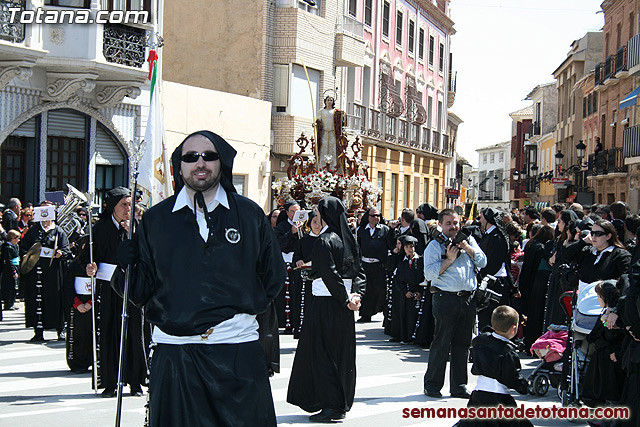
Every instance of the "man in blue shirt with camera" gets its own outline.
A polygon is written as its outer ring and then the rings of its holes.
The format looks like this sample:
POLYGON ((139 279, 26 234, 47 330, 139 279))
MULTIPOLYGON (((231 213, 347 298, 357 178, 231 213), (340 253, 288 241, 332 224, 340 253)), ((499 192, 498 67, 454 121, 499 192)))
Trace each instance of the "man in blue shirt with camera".
POLYGON ((425 280, 431 281, 432 307, 435 323, 434 338, 430 348, 428 366, 424 378, 424 393, 428 396, 438 398, 443 397, 440 391, 444 384, 446 364, 451 349, 450 380, 450 392, 453 397, 468 398, 470 394, 466 387, 468 376, 467 367, 468 353, 476 316, 476 304, 473 296, 477 285, 475 270, 486 266, 488 260, 472 236, 455 239, 460 231, 459 215, 450 209, 445 209, 439 212, 439 224, 443 234, 430 242, 424 254, 424 264, 425 280))

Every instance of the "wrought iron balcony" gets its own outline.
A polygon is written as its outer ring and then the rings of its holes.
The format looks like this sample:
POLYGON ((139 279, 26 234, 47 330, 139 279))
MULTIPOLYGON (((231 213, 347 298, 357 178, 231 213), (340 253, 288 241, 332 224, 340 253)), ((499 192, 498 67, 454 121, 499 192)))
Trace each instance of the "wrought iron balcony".
POLYGON ((637 34, 628 41, 627 46, 627 57, 628 55, 627 63, 628 69, 633 72, 634 67, 640 66, 640 34, 637 34))
POLYGON ((26 0, 0 0, 0 40, 5 40, 14 43, 19 43, 24 41, 25 37, 25 24, 11 22, 11 16, 12 14, 9 10, 9 8, 18 8, 22 11, 24 11, 26 6, 26 0))
POLYGON ((422 149, 426 151, 431 151, 432 147, 431 146, 431 130, 429 129, 425 129, 423 130, 422 143, 422 149))
POLYGON ((623 147, 615 147, 610 149, 601 151, 593 154, 589 154, 588 163, 588 170, 589 174, 594 176, 601 175, 605 175, 611 173, 626 173, 628 168, 624 163, 623 147))
POLYGON ((145 30, 140 29, 118 24, 105 24, 104 31, 103 54, 107 62, 115 63, 132 67, 141 68, 145 61, 145 49, 146 45, 145 40, 145 30))
POLYGON ((602 78, 603 70, 603 63, 599 63, 595 65, 594 80, 594 84, 596 87, 602 85, 604 79, 602 78))
POLYGON ((636 157, 640 156, 640 125, 636 125, 628 128, 624 130, 623 137, 623 155, 625 158, 632 157, 636 157))
POLYGON ((370 116, 369 125, 367 131, 367 135, 376 138, 380 138, 381 132, 381 128, 380 119, 381 115, 379 111, 374 110, 370 110, 369 118, 370 116))
POLYGON ((399 120, 399 128, 398 143, 402 144, 403 145, 408 145, 409 139, 409 132, 408 125, 407 121, 403 120, 399 120))
POLYGON ((626 45, 619 48, 615 57, 616 65, 615 70, 615 74, 623 72, 628 71, 628 60, 627 47, 626 45))
POLYGON ((434 131, 433 132, 432 149, 431 151, 435 153, 441 153, 441 136, 440 132, 434 131))

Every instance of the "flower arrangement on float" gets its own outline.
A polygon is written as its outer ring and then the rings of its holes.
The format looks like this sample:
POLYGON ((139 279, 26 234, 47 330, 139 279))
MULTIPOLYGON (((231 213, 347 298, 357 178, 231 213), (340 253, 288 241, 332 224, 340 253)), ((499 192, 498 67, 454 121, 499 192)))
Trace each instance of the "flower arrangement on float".
POLYGON ((314 155, 303 156, 304 150, 311 142, 313 150, 313 138, 310 142, 303 134, 296 142, 302 150, 290 158, 287 177, 280 178, 273 182, 272 188, 279 205, 295 200, 302 204, 305 209, 314 209, 322 198, 331 195, 341 199, 348 210, 365 209, 375 206, 382 196, 382 190, 372 183, 368 177, 369 164, 358 156, 361 146, 357 137, 351 148, 353 153, 351 157, 342 154, 338 162, 334 162, 333 156, 326 156, 321 160, 322 166, 318 168, 316 164, 316 159, 314 155))

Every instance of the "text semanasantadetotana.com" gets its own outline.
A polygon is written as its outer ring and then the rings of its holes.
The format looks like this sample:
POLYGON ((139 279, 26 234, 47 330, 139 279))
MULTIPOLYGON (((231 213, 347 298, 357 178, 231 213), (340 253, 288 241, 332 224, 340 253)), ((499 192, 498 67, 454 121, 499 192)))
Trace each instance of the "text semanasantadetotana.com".
POLYGON ((518 407, 504 407, 500 405, 495 407, 472 407, 454 408, 450 407, 432 408, 403 408, 402 413, 402 418, 425 418, 429 419, 446 418, 475 419, 628 419, 630 415, 629 407, 599 407, 595 408, 583 407, 559 407, 555 406, 545 407, 536 406, 525 408, 523 404, 518 407))

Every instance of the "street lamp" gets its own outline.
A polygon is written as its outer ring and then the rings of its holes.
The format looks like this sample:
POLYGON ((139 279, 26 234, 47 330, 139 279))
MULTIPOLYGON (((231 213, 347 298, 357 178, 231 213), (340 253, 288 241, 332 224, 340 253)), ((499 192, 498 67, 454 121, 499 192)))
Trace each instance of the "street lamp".
POLYGON ((559 149, 555 157, 557 166, 560 174, 564 174, 566 173, 570 174, 580 172, 583 168, 588 167, 588 161, 583 163, 583 159, 586 154, 586 146, 581 139, 579 143, 575 145, 577 156, 577 164, 570 166, 563 170, 561 167, 564 156, 559 149))

